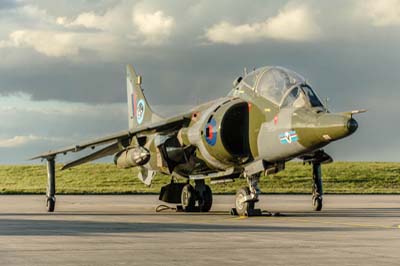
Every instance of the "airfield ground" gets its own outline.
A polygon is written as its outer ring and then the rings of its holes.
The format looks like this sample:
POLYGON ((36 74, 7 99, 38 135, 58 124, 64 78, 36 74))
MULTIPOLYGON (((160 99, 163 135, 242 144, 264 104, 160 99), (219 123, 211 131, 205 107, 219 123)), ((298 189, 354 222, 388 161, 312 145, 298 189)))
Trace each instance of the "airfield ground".
POLYGON ((160 203, 155 195, 89 196, 58 196, 56 213, 49 214, 45 212, 43 195, 26 196, 2 195, 0 199, 0 257, 1 265, 186 265, 364 265, 399 265, 400 257, 400 195, 326 195, 324 201, 324 210, 319 213, 310 211, 310 195, 262 195, 259 207, 280 213, 284 216, 243 218, 230 216, 227 211, 232 207, 233 199, 231 195, 215 196, 215 203, 210 213, 178 213, 171 210, 157 213, 153 210, 160 203))

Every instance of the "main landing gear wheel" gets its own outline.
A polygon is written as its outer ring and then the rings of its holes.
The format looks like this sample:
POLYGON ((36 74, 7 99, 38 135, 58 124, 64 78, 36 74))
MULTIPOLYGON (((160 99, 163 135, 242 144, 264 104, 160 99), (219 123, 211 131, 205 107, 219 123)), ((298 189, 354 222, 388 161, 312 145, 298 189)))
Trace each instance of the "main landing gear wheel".
POLYGON ((244 201, 246 197, 250 196, 250 189, 247 187, 242 187, 237 191, 236 196, 235 205, 237 214, 240 216, 246 216, 254 210, 255 203, 253 202, 255 201, 244 201))
POLYGON ((181 201, 182 207, 184 211, 189 212, 194 211, 195 207, 196 198, 195 191, 192 185, 188 184, 184 186, 181 193, 181 201))
POLYGON ((199 205, 200 212, 207 212, 211 209, 213 200, 211 188, 207 185, 206 184, 203 192, 201 196, 200 194, 199 205))

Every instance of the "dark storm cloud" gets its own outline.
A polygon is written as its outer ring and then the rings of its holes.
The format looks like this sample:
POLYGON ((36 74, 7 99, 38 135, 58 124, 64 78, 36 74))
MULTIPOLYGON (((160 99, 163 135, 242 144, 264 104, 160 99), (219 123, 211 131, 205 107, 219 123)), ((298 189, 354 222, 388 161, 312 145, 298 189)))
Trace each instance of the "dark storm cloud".
POLYGON ((189 101, 194 97, 204 100, 228 93, 234 78, 242 73, 244 67, 251 68, 266 65, 282 65, 293 69, 304 75, 319 90, 321 95, 330 97, 336 105, 338 97, 344 99, 350 95, 354 101, 370 96, 390 97, 399 93, 394 84, 399 84, 400 77, 392 72, 397 67, 400 56, 396 51, 396 38, 377 39, 353 43, 338 41, 323 44, 292 44, 270 43, 228 47, 219 45, 215 46, 203 46, 192 48, 183 48, 178 51, 157 50, 153 54, 164 54, 163 58, 151 57, 137 57, 133 54, 127 56, 125 62, 94 64, 51 63, 32 67, 28 65, 20 67, 19 72, 12 69, 1 69, 0 89, 4 92, 11 92, 20 90, 33 95, 33 99, 38 100, 56 99, 68 101, 96 103, 97 102, 125 102, 125 63, 133 63, 144 77, 144 88, 154 104, 176 104, 189 101))
POLYGON ((0 10, 5 9, 9 9, 17 7, 19 5, 17 1, 9 0, 2 0, 0 3, 0 10))

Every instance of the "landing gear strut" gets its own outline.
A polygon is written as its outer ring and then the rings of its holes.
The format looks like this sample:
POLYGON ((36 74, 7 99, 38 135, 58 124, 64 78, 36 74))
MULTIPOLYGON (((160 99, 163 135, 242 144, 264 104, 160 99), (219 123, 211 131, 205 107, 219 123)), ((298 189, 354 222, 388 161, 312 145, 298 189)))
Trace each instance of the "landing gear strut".
POLYGON ((50 212, 54 212, 55 208, 56 199, 55 196, 56 189, 55 182, 55 159, 56 158, 52 157, 47 159, 47 171, 48 179, 46 197, 46 201, 47 211, 50 212))
POLYGON ((316 211, 321 211, 322 209, 323 203, 322 205, 323 193, 322 174, 321 167, 321 163, 317 162, 313 162, 312 164, 313 170, 313 181, 312 196, 312 200, 313 210, 316 211))
POLYGON ((252 175, 247 177, 248 187, 244 187, 240 188, 236 194, 235 207, 235 212, 240 216, 250 216, 261 215, 261 209, 255 209, 255 203, 258 202, 258 197, 260 193, 260 190, 258 186, 260 175, 256 174, 257 175, 252 175))

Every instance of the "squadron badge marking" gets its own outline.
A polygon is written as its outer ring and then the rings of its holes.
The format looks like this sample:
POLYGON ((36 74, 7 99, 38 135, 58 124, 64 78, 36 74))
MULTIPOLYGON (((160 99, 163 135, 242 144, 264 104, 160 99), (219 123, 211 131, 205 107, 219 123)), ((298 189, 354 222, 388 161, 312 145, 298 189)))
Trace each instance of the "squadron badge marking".
POLYGON ((293 143, 298 141, 298 136, 296 132, 296 131, 292 130, 294 131, 289 131, 279 134, 280 143, 283 144, 288 144, 293 143))
POLYGON ((140 99, 137 103, 136 111, 136 115, 137 123, 140 124, 143 122, 145 111, 145 103, 143 99, 140 99))

